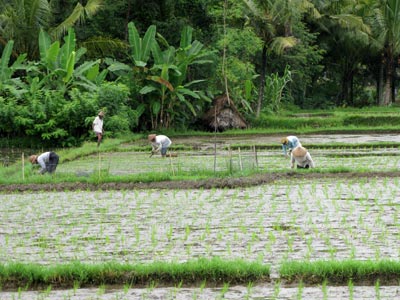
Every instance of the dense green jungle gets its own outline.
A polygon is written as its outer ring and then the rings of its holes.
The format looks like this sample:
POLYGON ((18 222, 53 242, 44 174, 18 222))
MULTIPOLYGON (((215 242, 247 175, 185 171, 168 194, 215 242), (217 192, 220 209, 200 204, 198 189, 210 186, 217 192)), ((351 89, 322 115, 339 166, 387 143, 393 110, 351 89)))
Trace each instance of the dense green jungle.
MULTIPOLYGON (((49 148, 79 146, 92 138, 91 125, 99 110, 106 111, 105 123, 106 137, 113 138, 149 132, 179 133, 194 131, 207 132, 261 128, 275 128, 280 119, 283 130, 292 115, 318 110, 320 114, 332 114, 335 109, 359 109, 367 107, 384 107, 395 112, 398 84, 398 70, 400 9, 397 1, 366 1, 250 0, 199 0, 189 1, 89 0, 15 1, 0 1, 0 133, 3 147, 49 148)), ((347 122, 356 126, 364 126, 362 112, 347 122)), ((321 125, 311 125, 325 127, 324 119, 320 118, 321 125)))

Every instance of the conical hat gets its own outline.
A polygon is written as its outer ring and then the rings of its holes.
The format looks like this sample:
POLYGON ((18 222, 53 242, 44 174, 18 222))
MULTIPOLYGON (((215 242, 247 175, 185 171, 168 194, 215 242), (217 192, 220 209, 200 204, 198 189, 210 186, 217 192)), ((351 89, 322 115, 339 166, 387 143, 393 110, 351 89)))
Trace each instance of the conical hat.
POLYGON ((292 151, 292 155, 295 157, 304 157, 307 153, 307 149, 301 146, 299 146, 295 148, 292 151))
POLYGON ((150 141, 154 141, 156 137, 156 134, 151 134, 149 135, 148 136, 148 140, 150 141))

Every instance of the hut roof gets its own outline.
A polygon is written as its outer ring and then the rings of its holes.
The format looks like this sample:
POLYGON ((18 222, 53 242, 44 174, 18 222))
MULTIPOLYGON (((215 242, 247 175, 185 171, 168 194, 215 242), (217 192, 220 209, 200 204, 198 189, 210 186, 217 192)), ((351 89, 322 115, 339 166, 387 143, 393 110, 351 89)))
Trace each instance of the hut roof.
POLYGON ((203 119, 206 124, 209 128, 216 129, 222 131, 227 129, 236 128, 241 128, 243 129, 247 127, 247 123, 246 122, 236 107, 233 101, 226 96, 227 95, 223 95, 215 99, 214 99, 212 107, 204 114, 203 119))

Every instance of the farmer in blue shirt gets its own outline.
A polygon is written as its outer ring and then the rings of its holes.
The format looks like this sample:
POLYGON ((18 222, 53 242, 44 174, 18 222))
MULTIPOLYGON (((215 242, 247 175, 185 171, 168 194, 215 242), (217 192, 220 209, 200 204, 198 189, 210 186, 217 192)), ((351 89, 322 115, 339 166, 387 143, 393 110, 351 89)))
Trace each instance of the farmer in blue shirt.
POLYGON ((299 146, 302 146, 299 140, 296 136, 288 136, 281 139, 281 140, 283 152, 285 156, 289 156, 290 152, 290 151, 299 146), (289 154, 288 152, 289 150, 289 154))

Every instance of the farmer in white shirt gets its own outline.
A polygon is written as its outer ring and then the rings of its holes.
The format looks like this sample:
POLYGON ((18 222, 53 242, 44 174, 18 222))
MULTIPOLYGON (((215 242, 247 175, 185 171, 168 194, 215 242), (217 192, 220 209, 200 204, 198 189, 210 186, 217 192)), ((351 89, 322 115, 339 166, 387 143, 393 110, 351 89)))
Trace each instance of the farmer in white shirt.
POLYGON ((49 173, 53 173, 56 169, 59 161, 59 157, 55 152, 51 151, 47 152, 45 152, 39 155, 32 155, 29 157, 29 161, 33 164, 39 164, 41 168, 39 171, 40 174, 43 174, 47 172, 49 173))
POLYGON ((94 120, 92 127, 95 134, 96 134, 97 138, 97 146, 99 146, 102 139, 104 133, 103 124, 104 112, 102 111, 100 111, 94 120))
POLYGON ((303 168, 307 169, 310 168, 314 168, 315 166, 314 162, 310 154, 307 149, 301 146, 298 146, 291 151, 291 168, 294 168, 295 164, 297 165, 297 168, 303 168))
POLYGON ((166 156, 167 151, 169 147, 172 143, 170 139, 167 136, 163 135, 150 134, 149 136, 148 134, 148 140, 150 141, 152 148, 152 154, 157 152, 161 151, 161 156, 164 157, 166 156))
POLYGON ((299 140, 296 136, 288 136, 281 139, 282 149, 285 156, 289 156, 290 155, 290 151, 299 146, 301 146, 301 144, 299 140), (288 152, 289 150, 289 154, 288 152))

